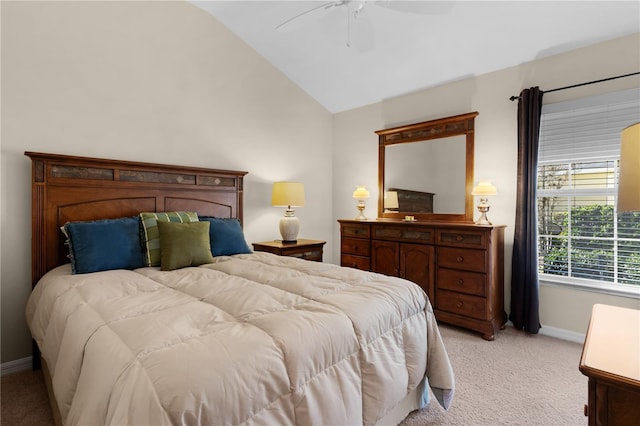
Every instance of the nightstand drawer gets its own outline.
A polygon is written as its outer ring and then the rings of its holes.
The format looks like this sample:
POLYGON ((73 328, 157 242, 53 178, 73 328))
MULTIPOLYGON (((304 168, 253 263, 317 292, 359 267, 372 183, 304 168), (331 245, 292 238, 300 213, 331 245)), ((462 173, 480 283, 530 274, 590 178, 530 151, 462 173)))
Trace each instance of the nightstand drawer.
POLYGON ((361 256, 370 256, 370 244, 369 240, 353 238, 342 238, 341 250, 343 254, 351 254, 361 256))
POLYGON ((371 262, 369 257, 365 257, 359 256, 342 254, 341 257, 341 266, 354 268, 362 270, 369 271, 371 262))
POLYGON ((323 247, 326 241, 302 239, 299 239, 295 242, 287 243, 277 240, 257 243, 253 243, 254 251, 259 251, 272 253, 276 255, 294 257, 309 260, 322 262, 323 258, 323 247))
POLYGON ((487 285, 486 280, 486 275, 481 273, 469 272, 442 268, 438 268, 437 275, 437 287, 440 289, 445 289, 473 295, 482 296, 486 296, 486 289, 487 285))
POLYGON ((437 259, 438 266, 454 269, 459 269, 477 272, 486 272, 486 251, 482 250, 478 250, 457 248, 442 247, 438 249, 438 261, 437 259))
POLYGON ((370 238, 370 226, 363 224, 356 224, 348 223, 346 224, 342 224, 341 229, 342 235, 343 237, 362 238, 370 238))
POLYGON ((439 230, 437 233, 437 244, 441 246, 447 246, 473 248, 478 248, 482 249, 486 248, 487 238, 487 233, 484 232, 474 231, 444 230, 439 230))
POLYGON ((478 319, 486 319, 486 298, 475 296, 444 290, 437 290, 436 303, 437 309, 461 315, 478 319))
POLYGON ((306 260, 317 261, 322 262, 323 254, 323 249, 315 249, 311 250, 292 251, 284 255, 291 257, 294 257, 306 260))

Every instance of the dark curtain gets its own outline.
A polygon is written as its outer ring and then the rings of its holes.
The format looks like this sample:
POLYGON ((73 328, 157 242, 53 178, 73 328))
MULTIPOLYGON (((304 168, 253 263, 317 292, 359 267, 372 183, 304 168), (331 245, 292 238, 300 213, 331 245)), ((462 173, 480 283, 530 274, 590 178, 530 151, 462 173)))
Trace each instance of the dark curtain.
POLYGON ((543 92, 536 87, 521 91, 518 106, 518 162, 516 212, 512 264, 511 295, 511 302, 510 319, 516 329, 523 330, 530 333, 537 333, 540 328, 539 315, 539 293, 537 243, 537 218, 536 197, 537 175, 538 143, 543 92))

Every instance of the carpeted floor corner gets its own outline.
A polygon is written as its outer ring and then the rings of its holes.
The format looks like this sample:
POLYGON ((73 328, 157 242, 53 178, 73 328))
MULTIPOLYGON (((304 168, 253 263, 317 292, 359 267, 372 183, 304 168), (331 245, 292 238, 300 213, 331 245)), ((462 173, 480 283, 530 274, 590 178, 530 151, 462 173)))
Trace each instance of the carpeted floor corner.
POLYGON ((29 371, 18 372, 0 377, 0 397, 1 401, 0 416, 1 425, 5 426, 53 426, 54 422, 49 404, 44 380, 42 375, 42 371, 29 371))

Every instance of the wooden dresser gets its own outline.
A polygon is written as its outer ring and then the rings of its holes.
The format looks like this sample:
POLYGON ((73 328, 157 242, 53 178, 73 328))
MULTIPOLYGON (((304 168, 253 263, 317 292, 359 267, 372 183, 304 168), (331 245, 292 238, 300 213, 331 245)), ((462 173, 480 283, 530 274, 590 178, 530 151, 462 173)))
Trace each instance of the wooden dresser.
POLYGON ((485 340, 493 340, 495 332, 504 326, 506 319, 504 308, 504 226, 480 226, 472 223, 442 222, 409 222, 379 219, 366 221, 339 220, 341 233, 341 265, 401 277, 412 281, 421 286, 430 298, 437 319, 442 322, 460 326, 480 332, 485 340))
POLYGON ((640 310, 597 304, 592 307, 592 315, 586 337, 579 368, 581 372, 589 378, 588 387, 588 404, 585 408, 585 413, 589 418, 589 425, 640 425, 640 310))

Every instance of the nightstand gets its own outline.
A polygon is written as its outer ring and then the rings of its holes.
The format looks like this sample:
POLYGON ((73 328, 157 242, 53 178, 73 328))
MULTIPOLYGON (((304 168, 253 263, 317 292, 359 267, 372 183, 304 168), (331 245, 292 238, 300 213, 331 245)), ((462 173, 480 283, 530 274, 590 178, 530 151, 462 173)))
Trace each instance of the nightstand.
POLYGON ((637 425, 640 417, 640 311, 638 310, 600 304, 595 304, 592 309, 592 313, 584 344, 579 370, 588 377, 588 404, 585 409, 589 425, 637 425))
POLYGON ((255 243, 253 243, 253 247, 254 251, 259 251, 272 253, 277 255, 295 257, 307 260, 322 262, 323 258, 323 247, 326 241, 303 239, 299 239, 295 242, 289 243, 278 240, 255 243))

